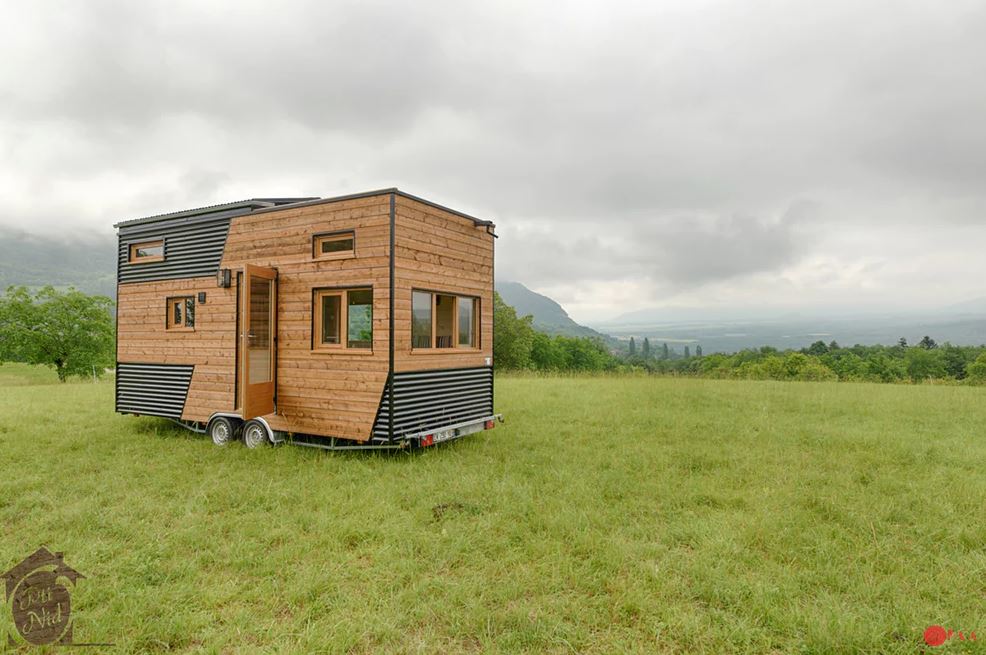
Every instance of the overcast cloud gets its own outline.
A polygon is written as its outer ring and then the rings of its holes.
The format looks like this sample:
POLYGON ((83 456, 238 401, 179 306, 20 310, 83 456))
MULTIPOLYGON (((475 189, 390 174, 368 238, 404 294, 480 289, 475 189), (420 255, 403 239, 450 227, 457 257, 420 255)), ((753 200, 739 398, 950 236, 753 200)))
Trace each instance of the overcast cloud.
POLYGON ((0 3, 6 38, 0 44, 0 226, 48 235, 109 233, 113 221, 262 195, 334 195, 394 185, 498 223, 497 275, 551 294, 581 320, 603 319, 637 308, 664 305, 824 308, 932 306, 986 295, 986 84, 986 2, 719 2, 478 3, 464 2, 51 2, 0 3))

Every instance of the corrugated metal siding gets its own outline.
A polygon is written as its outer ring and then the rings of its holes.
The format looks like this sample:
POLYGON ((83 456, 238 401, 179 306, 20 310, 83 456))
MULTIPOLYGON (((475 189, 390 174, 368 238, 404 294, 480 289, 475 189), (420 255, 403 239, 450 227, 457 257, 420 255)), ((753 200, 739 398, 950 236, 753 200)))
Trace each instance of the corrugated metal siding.
MULTIPOLYGON (((424 430, 429 430, 493 415, 493 369, 489 367, 474 368, 394 373, 393 378, 394 408, 394 437, 399 438, 403 435, 424 430)), ((373 431, 374 439, 389 437, 389 389, 385 389, 373 431)))
POLYGON ((118 363, 116 371, 116 412, 159 416, 176 419, 181 417, 194 367, 189 365, 146 364, 118 363))
POLYGON ((249 213, 249 207, 232 211, 222 212, 213 215, 178 218, 129 227, 120 227, 118 252, 119 264, 118 283, 143 282, 182 278, 211 276, 216 274, 223 254, 230 223, 232 217, 249 213), (133 264, 128 261, 130 244, 164 239, 165 261, 133 264))

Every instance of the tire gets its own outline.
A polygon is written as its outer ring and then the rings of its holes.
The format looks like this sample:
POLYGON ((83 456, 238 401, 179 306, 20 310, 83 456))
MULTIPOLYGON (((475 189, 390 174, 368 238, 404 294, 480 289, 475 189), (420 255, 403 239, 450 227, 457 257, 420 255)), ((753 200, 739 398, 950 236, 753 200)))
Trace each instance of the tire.
POLYGON ((272 442, 271 436, 266 425, 262 422, 254 419, 245 422, 242 433, 244 445, 249 448, 253 449, 270 445, 272 442))
POLYGON ((231 419, 221 416, 214 418, 209 424, 208 429, 208 433, 215 445, 222 447, 236 439, 236 426, 231 419))

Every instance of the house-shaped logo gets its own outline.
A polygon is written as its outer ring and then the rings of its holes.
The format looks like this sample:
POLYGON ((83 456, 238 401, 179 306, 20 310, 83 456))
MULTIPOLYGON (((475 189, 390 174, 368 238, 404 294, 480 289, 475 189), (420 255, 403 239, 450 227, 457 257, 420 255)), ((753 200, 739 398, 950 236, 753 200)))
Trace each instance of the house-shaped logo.
MULTIPOLYGON (((20 636, 31 645, 72 644, 72 629, 70 587, 74 587, 78 579, 85 577, 64 562, 62 553, 53 553, 42 547, 0 577, 4 582, 5 601, 10 607, 15 628, 20 636)), ((12 646, 18 646, 12 635, 8 635, 8 643, 12 646)))

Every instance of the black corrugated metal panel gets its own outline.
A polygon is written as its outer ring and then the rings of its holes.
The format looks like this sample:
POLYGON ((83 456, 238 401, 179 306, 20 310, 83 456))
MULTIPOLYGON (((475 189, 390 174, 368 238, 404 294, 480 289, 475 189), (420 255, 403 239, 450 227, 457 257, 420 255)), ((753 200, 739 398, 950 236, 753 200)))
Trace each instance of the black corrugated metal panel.
POLYGON ((373 432, 374 438, 400 438, 406 434, 435 429, 489 416, 493 413, 493 367, 476 368, 452 369, 395 373, 393 377, 393 434, 389 434, 390 406, 389 389, 385 389, 375 422, 373 432))
POLYGON ((119 268, 118 280, 121 284, 183 278, 211 276, 216 274, 223 254, 230 223, 232 217, 249 213, 248 207, 197 217, 180 217, 169 220, 120 228, 118 248, 119 268), (165 261, 146 263, 130 263, 129 258, 130 244, 158 240, 164 240, 165 261))
POLYGON ((258 198, 178 211, 123 221, 114 225, 115 228, 123 228, 136 225, 187 217, 203 216, 233 210, 244 209, 249 210, 317 200, 317 197, 296 197, 294 198, 258 198))
POLYGON ((159 416, 176 419, 180 418, 184 407, 193 370, 193 365, 179 365, 136 363, 118 363, 116 371, 116 412, 159 416))

